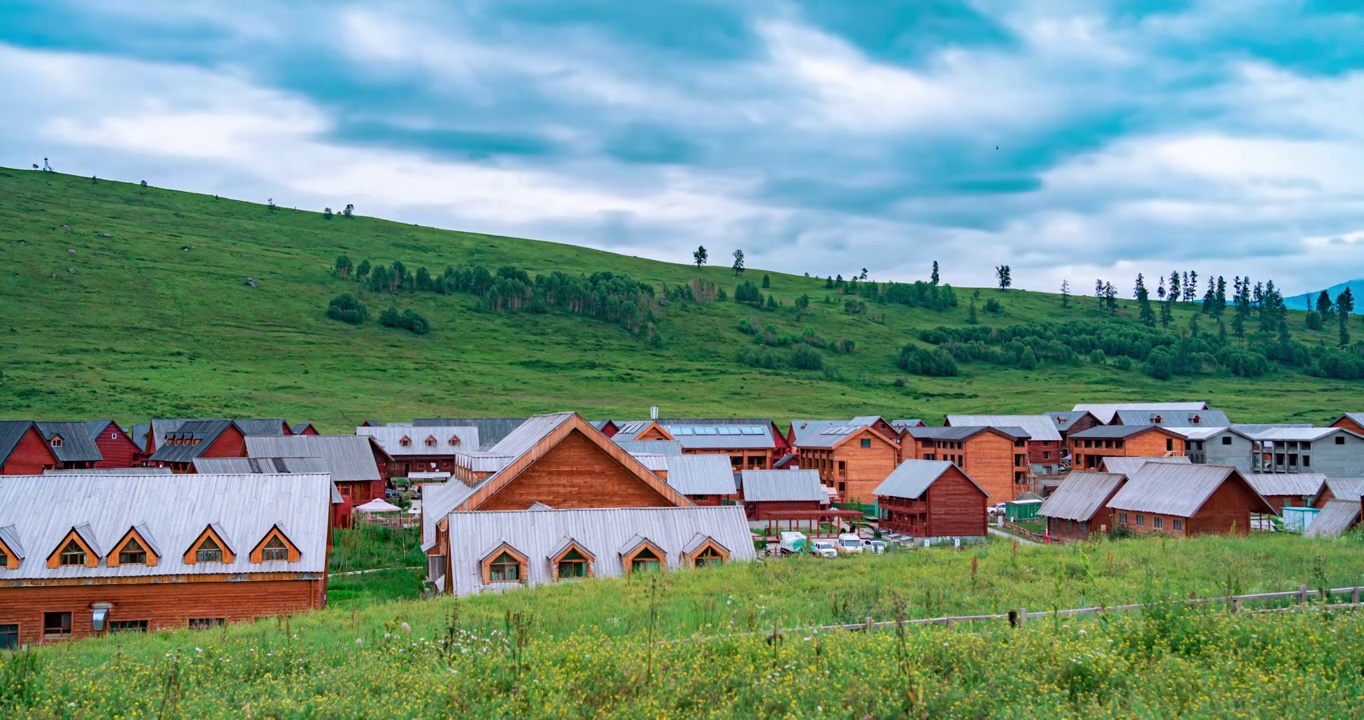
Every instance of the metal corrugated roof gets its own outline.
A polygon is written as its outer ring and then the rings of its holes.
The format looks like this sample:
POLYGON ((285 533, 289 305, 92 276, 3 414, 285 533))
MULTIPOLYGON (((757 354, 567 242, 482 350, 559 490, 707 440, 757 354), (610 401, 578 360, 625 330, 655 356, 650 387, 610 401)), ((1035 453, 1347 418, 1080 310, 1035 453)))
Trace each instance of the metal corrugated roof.
POLYGON ((299 422, 301 423, 289 425, 293 435, 300 435, 311 429, 315 430, 314 426, 310 423, 306 422, 299 422))
POLYGON ((1169 411, 1186 410, 1206 410, 1209 405, 1205 402, 1195 401, 1191 402, 1170 402, 1158 403, 1150 402, 1124 403, 1076 404, 1071 412, 1090 412, 1102 423, 1107 424, 1113 421, 1113 417, 1118 411, 1127 410, 1165 410, 1169 411))
POLYGON ((554 582, 550 560, 569 537, 594 556, 591 575, 598 578, 622 577, 624 573, 620 549, 637 537, 653 544, 667 554, 663 565, 673 569, 684 565, 683 551, 699 534, 712 539, 730 552, 730 562, 750 561, 755 558, 751 534, 742 506, 716 507, 636 508, 494 512, 461 512, 448 514, 453 578, 446 579, 454 595, 465 595, 554 582), (481 559, 503 543, 529 558, 526 583, 482 584, 481 559))
POLYGON ((104 476, 117 475, 172 475, 173 471, 169 468, 161 467, 135 467, 131 468, 104 468, 66 469, 44 470, 42 475, 100 475, 104 476))
POLYGON ((1327 478, 1325 474, 1315 473, 1252 473, 1243 475, 1255 490, 1264 496, 1289 496, 1314 497, 1323 487, 1327 478))
POLYGON ((406 426, 356 427, 356 436, 371 437, 392 457, 424 456, 452 456, 461 452, 476 452, 480 447, 480 438, 478 428, 471 426, 452 426, 433 425, 429 426, 406 426), (406 447, 402 443, 404 437, 410 442, 406 447), (427 445, 428 440, 432 440, 432 445, 427 445), (457 441, 453 446, 451 440, 457 441))
MULTIPOLYGON (((15 525, 8 525, 0 526, 0 540, 13 556, 19 558, 21 561, 27 558, 27 553, 19 536, 15 525)), ((5 570, 0 567, 0 574, 5 570)), ((0 577, 4 577, 2 573, 0 577)))
POLYGON ((679 492, 688 495, 729 495, 737 492, 737 485, 733 469, 728 457, 719 455, 681 455, 664 457, 664 462, 667 473, 667 483, 679 492))
POLYGON ((656 441, 620 440, 612 439, 614 443, 633 455, 644 454, 652 454, 674 456, 682 456, 682 445, 676 441, 668 441, 662 440, 656 441))
POLYGON ((802 419, 796 419, 791 421, 791 428, 793 432, 793 444, 798 447, 805 446, 814 438, 818 436, 825 430, 829 428, 849 425, 848 421, 834 420, 802 419))
POLYGON ((1069 439, 1122 439, 1157 428, 1159 431, 1172 432, 1170 428, 1160 426, 1144 425, 1140 426, 1126 425, 1100 425, 1069 435, 1069 439))
POLYGON ((1338 422, 1343 419, 1347 419, 1359 426, 1364 427, 1364 413, 1354 413, 1348 412, 1343 414, 1333 420, 1331 424, 1338 422))
POLYGON ((370 438, 363 436, 336 436, 324 435, 308 436, 297 435, 276 437, 249 437, 245 440, 248 457, 317 457, 323 460, 334 482, 356 482, 382 480, 383 476, 376 462, 370 438))
POLYGON ((195 458, 194 463, 195 471, 202 474, 315 474, 323 473, 330 474, 330 465, 321 457, 260 456, 254 457, 236 458, 195 458))
POLYGON ((96 482, 80 475, 0 476, 0 526, 13 526, 20 542, 32 556, 16 570, 0 570, 3 580, 99 578, 271 572, 321 573, 326 568, 331 482, 328 475, 184 475, 169 483, 159 476, 108 476, 96 482), (134 526, 144 527, 164 552, 155 566, 134 565, 48 568, 44 560, 73 527, 88 525, 94 544, 109 550, 134 526), (194 540, 210 525, 218 526, 238 553, 233 563, 184 564, 183 557, 194 540), (301 553, 299 562, 249 563, 249 552, 276 523, 287 528, 287 535, 301 553))
MULTIPOLYGON (((1113 509, 1185 517, 1191 517, 1222 484, 1241 474, 1234 467, 1214 465, 1191 465, 1168 463, 1145 463, 1128 481, 1109 503, 1113 509)), ((1251 512, 1272 512, 1272 507, 1256 492, 1262 507, 1251 512)))
POLYGON ((914 418, 910 418, 906 419, 898 419, 890 421, 891 426, 896 429, 902 431, 906 428, 911 427, 922 426, 924 423, 922 419, 914 418))
POLYGON ((454 461, 456 466, 476 472, 494 473, 500 471, 514 460, 511 456, 492 453, 480 453, 459 453, 454 456, 454 461))
POLYGON ((658 474, 668 470, 667 459, 669 456, 653 453, 630 453, 631 457, 638 461, 643 465, 651 472, 658 474))
POLYGON ((60 462, 98 462, 102 460, 102 454, 91 437, 86 422, 36 422, 35 426, 53 453, 60 462), (53 446, 53 439, 61 437, 60 446, 53 446))
POLYGON ((575 414, 570 412, 535 416, 527 420, 487 451, 491 454, 504 455, 517 459, 531 450, 543 439, 572 418, 575 414))
POLYGON ((235 423, 245 436, 280 436, 285 434, 286 422, 282 419, 234 419, 235 423))
MULTIPOLYGON (((874 491, 873 495, 913 499, 921 497, 927 490, 944 472, 953 467, 953 463, 945 461, 911 460, 900 463, 874 491)), ((988 498, 989 494, 973 479, 963 471, 963 475, 988 498)))
POLYGON ((0 421, 0 465, 5 462, 26 433, 34 424, 30 421, 0 421))
POLYGON ((812 501, 827 502, 829 497, 822 487, 818 470, 743 470, 741 474, 741 484, 745 502, 783 502, 812 501))
POLYGON ((1044 502, 1039 510, 1039 514, 1049 517, 1079 521, 1089 521, 1102 508, 1108 499, 1127 479, 1125 475, 1117 473, 1071 472, 1056 488, 1044 502))
POLYGON ((438 521, 448 515, 474 492, 474 488, 457 481, 427 485, 423 488, 421 509, 422 531, 422 549, 427 552, 435 546, 436 536, 435 526, 438 521))
POLYGON ((1304 537, 1334 538, 1342 535, 1359 522, 1361 514, 1361 500, 1344 500, 1336 499, 1327 502, 1311 522, 1304 533, 1304 537))
POLYGON ((1316 441, 1335 434, 1347 434, 1360 437, 1346 429, 1327 427, 1323 428, 1309 427, 1275 427, 1257 432, 1252 434, 1253 439, 1263 441, 1276 441, 1280 442, 1299 441, 1316 441))
POLYGON ((1048 442, 1059 442, 1061 437, 1053 421, 1045 415, 948 415, 946 419, 949 426, 987 426, 1005 428, 1021 428, 1033 441, 1048 442))
POLYGON ((129 437, 141 452, 145 452, 147 448, 147 444, 148 436, 151 431, 151 424, 134 424, 129 433, 129 437))
POLYGON ((1247 439, 1251 439, 1250 435, 1231 427, 1198 427, 1164 426, 1167 429, 1183 437, 1187 440, 1205 440, 1221 434, 1225 432, 1237 435, 1247 439))
POLYGON ((1364 479, 1351 479, 1329 478, 1325 481, 1325 488, 1330 490, 1334 499, 1360 499, 1364 494, 1364 479))
POLYGON ((1058 431, 1067 430, 1071 427, 1082 417, 1087 414, 1094 418, 1097 422, 1098 418, 1086 411, 1050 411, 1043 414, 1050 419, 1058 431))
POLYGON ((1142 410, 1121 410, 1117 412, 1114 422, 1126 425, 1153 425, 1198 427, 1202 426, 1217 427, 1227 427, 1231 425, 1231 421, 1222 410, 1158 410, 1144 409, 1142 410))
POLYGON ((174 430, 170 430, 158 437, 156 450, 149 459, 156 462, 181 463, 189 463, 208 449, 219 436, 235 423, 230 420, 188 420, 180 423, 174 430))
POLYGON ((527 418, 416 418, 411 425, 417 427, 446 426, 477 427, 480 446, 467 449, 471 451, 490 448, 500 442, 525 422, 527 418))
POLYGON ((1129 457, 1110 456, 1103 458, 1102 464, 1105 472, 1120 474, 1131 477, 1143 466, 1148 463, 1156 462, 1188 465, 1192 462, 1187 456, 1155 457, 1143 457, 1139 456, 1129 457))
POLYGON ((1024 429, 1016 427, 972 426, 956 426, 952 427, 930 427, 908 428, 907 433, 915 439, 949 440, 958 441, 965 440, 982 432, 993 430, 1015 439, 1030 439, 1029 435, 1024 429))
POLYGON ((1249 436, 1259 432, 1280 428, 1310 428, 1315 426, 1307 423, 1291 424, 1240 424, 1238 423, 1231 426, 1232 429, 1249 436))

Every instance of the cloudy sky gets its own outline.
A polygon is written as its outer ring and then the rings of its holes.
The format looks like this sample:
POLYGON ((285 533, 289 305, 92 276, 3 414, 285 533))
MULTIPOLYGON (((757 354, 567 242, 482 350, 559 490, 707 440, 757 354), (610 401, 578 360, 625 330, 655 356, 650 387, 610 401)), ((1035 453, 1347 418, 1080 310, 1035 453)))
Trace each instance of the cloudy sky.
POLYGON ((354 203, 360 213, 431 225, 537 238, 686 263, 698 243, 723 263, 736 247, 746 251, 750 266, 821 275, 867 269, 880 280, 924 278, 935 258, 955 284, 989 283, 994 264, 1008 263, 1017 286, 1054 291, 1064 278, 1082 292, 1099 275, 1127 288, 1137 272, 1168 274, 1171 267, 1269 279, 1295 293, 1364 275, 1364 16, 1356 0, 1082 2, 1065 0, 472 0, 437 2, 216 2, 4 0, 0 13, 0 165, 23 167, 49 156, 58 170, 315 209, 354 203))

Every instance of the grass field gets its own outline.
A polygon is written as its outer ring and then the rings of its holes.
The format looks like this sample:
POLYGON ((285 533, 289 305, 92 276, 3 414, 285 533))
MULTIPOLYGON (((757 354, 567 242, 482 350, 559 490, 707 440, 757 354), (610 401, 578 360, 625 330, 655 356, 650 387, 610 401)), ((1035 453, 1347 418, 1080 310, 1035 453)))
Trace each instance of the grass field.
POLYGON ((1190 596, 1364 582, 1364 543, 1358 535, 1327 542, 1280 536, 1178 540, 1144 539, 1016 549, 1003 541, 970 550, 922 550, 828 561, 796 560, 576 584, 460 600, 369 602, 301 616, 207 631, 113 636, 0 657, 0 715, 20 717, 698 717, 1349 717, 1364 709, 1364 616, 1357 610, 1321 607, 1271 615, 1229 615, 1221 608, 1186 609, 1181 601, 1102 619, 1035 619, 1016 631, 999 622, 954 629, 909 628, 868 634, 804 632, 807 624, 999 611, 1021 606, 1040 611, 1098 603, 1179 601, 1190 596), (779 639, 766 638, 774 627, 789 630, 779 639))
MULTIPOLYGON (((509 315, 479 312, 472 296, 403 295, 398 305, 425 313, 435 329, 423 338, 369 323, 357 329, 323 317, 329 298, 358 287, 328 273, 337 254, 442 270, 447 265, 510 263, 534 272, 622 272, 660 287, 703 277, 732 292, 736 282, 727 268, 660 263, 559 244, 438 230, 367 218, 325 220, 318 214, 101 180, 16 170, 0 170, 0 370, 0 416, 67 419, 111 416, 125 423, 157 416, 259 416, 314 421, 327 431, 346 431, 366 417, 390 421, 437 414, 513 415, 573 408, 590 417, 642 417, 654 403, 671 415, 837 417, 874 413, 939 421, 945 412, 1039 412, 1085 401, 1204 398, 1242 421, 1328 421, 1343 410, 1357 409, 1361 385, 1283 372, 1253 381, 1224 376, 1154 381, 1138 371, 1086 364, 1029 371, 970 363, 957 378, 904 377, 892 364, 901 347, 923 328, 964 325, 970 289, 957 288, 963 306, 947 313, 876 304, 871 316, 851 316, 821 301, 829 293, 819 279, 771 273, 771 293, 787 305, 779 310, 756 310, 730 302, 665 308, 658 322, 665 345, 654 349, 615 325, 558 313, 509 315), (797 335, 808 326, 827 339, 854 339, 855 355, 825 355, 842 379, 829 380, 817 372, 755 370, 733 362, 735 350, 750 344, 736 326, 747 317, 797 335), (797 320, 793 301, 803 293, 813 297, 812 313, 797 320)), ((1005 305, 1002 315, 981 314, 985 324, 1106 318, 1083 296, 1063 310, 1056 295, 985 289, 980 303, 995 297, 1005 305)), ((1293 315, 1294 336, 1308 343, 1334 342, 1334 333, 1307 333, 1293 315)), ((376 315, 390 300, 361 293, 376 315)), ((1124 307, 1117 322, 1135 322, 1134 308, 1124 307)), ((764 271, 750 268, 744 277, 759 283, 764 271)), ((1176 326, 1183 327, 1191 310, 1180 307, 1176 326)), ((1072 278, 1078 292, 1093 279, 1072 278)), ((690 256, 691 247, 676 249, 679 260, 690 256)))

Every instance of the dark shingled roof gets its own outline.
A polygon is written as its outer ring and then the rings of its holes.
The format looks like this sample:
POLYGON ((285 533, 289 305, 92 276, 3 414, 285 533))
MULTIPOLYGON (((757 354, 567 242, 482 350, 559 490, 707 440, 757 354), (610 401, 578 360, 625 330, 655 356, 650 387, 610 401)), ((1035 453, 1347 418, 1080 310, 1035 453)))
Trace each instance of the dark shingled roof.
POLYGON ((66 463, 75 462, 98 462, 103 459, 89 432, 85 422, 37 422, 35 425, 50 449, 60 462, 66 463), (61 445, 53 447, 52 442, 55 437, 61 437, 61 445))
POLYGON ((166 433, 154 453, 149 459, 154 462, 183 463, 190 463, 199 456, 226 430, 234 425, 234 420, 189 420, 180 425, 176 430, 166 433))
POLYGON ((30 420, 13 420, 11 421, 0 421, 0 463, 4 463, 33 424, 30 420))

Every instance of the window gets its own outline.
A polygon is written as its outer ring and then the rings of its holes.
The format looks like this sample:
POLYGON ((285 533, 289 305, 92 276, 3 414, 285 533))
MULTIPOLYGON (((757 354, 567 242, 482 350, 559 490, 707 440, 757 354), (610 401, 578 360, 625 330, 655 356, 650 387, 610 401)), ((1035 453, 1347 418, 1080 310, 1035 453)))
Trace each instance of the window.
POLYGON ((112 633, 125 632, 147 632, 148 628, 148 620, 127 620, 123 621, 109 621, 109 631, 112 633))
POLYGON ((0 626, 0 651, 9 650, 17 650, 19 647, 19 626, 16 624, 5 624, 0 626))
POLYGON ((288 561, 288 548, 279 536, 275 534, 265 545, 262 550, 262 559, 265 562, 278 561, 288 561))
POLYGON ((428 437, 424 443, 426 447, 433 448, 437 445, 436 441, 434 437, 428 437))
POLYGON ((1174 531, 1179 532, 1183 531, 1183 521, 1180 519, 1174 519, 1172 525, 1174 531))
POLYGON ((1194 415, 1191 419, 1192 424, 1196 425, 1201 423, 1201 417, 1198 415, 1194 415))
POLYGON ((490 582, 520 582, 522 578, 522 567, 520 561, 509 553, 504 551, 490 563, 490 582))
POLYGON ((1119 513, 1119 522, 1125 526, 1128 522, 1128 517, 1126 513, 1119 513))
POLYGON ((453 447, 458 447, 461 443, 460 439, 456 436, 451 436, 448 441, 448 444, 453 447))
POLYGON ((1158 516, 1153 518, 1153 527, 1156 529, 1163 529, 1163 518, 1158 516))
POLYGON ((224 625, 224 618, 191 618, 188 622, 188 628, 191 630, 205 630, 224 625))
POLYGON ((1174 447, 1172 438, 1167 438, 1166 445, 1167 451, 1173 451, 1174 447))
POLYGON ((1302 464, 1305 468, 1311 466, 1310 455, 1302 455, 1302 464))
POLYGON ((695 567, 719 566, 724 564, 724 557, 717 549, 712 546, 706 546, 704 550, 695 557, 693 563, 695 567))
POLYGON ((1336 445, 1345 445, 1345 440, 1344 436, 1337 436, 1334 440, 1336 445))
POLYGON ((1145 520, 1144 515, 1140 514, 1136 514, 1136 525, 1140 527, 1145 525, 1145 520))
POLYGON ((87 561, 86 553, 79 543, 73 538, 61 549, 59 565, 64 566, 76 566, 85 565, 87 561))
POLYGON ((198 547, 195 554, 196 562, 204 563, 209 562, 222 562, 223 556, 221 547, 216 543, 212 537, 205 537, 198 547))
POLYGON ((110 439, 113 440, 117 440, 118 436, 117 432, 112 432, 110 435, 110 439))
POLYGON ((1043 451, 1043 459, 1050 459, 1051 455, 1050 451, 1043 451))
POLYGON ((50 446, 53 448, 59 448, 63 447, 63 439, 58 435, 54 435, 50 441, 50 446))
POLYGON ((1228 446, 1232 444, 1232 440, 1231 436, 1223 436, 1221 440, 1223 446, 1228 446))
POLYGON ((588 561, 576 548, 572 548, 560 558, 557 565, 557 573, 559 579, 588 577, 588 561))
POLYGON ((869 438, 865 438, 860 441, 860 446, 864 449, 869 449, 871 446, 871 441, 869 438))
POLYGON ((399 443, 401 447, 410 447, 411 443, 411 439, 407 437, 404 437, 400 439, 399 443))
POLYGON ((1066 528, 1067 532, 1074 532, 1074 520, 1066 520, 1066 528))
POLYGON ((44 636, 49 638, 62 637, 69 637, 71 634, 72 622, 72 614, 69 612, 46 612, 44 615, 44 636))
POLYGON ((8 556, 3 549, 0 549, 0 568, 8 568, 9 560, 8 556))
POLYGON ((118 563, 121 565, 146 565, 147 554, 144 548, 139 544, 135 538, 129 538, 128 542, 124 545, 118 556, 118 563))
POLYGON ((660 570, 661 560, 652 550, 646 547, 638 552, 630 561, 630 571, 632 575, 639 572, 648 572, 660 570))

